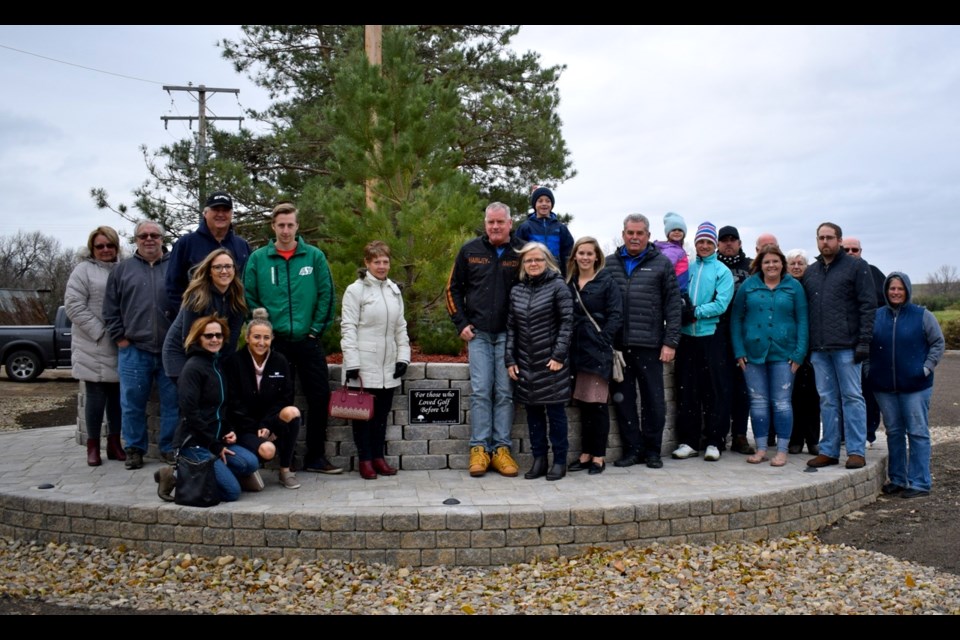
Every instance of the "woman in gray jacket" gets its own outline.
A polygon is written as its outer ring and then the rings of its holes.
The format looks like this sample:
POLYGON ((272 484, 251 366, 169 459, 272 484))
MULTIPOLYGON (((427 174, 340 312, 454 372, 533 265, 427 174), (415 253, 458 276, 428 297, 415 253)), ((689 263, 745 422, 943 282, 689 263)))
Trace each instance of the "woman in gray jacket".
POLYGON ((87 433, 87 463, 91 466, 101 466, 100 441, 103 418, 106 409, 109 427, 107 446, 107 459, 125 461, 126 457, 120 440, 121 424, 120 391, 117 369, 117 346, 108 334, 103 321, 102 309, 108 276, 118 262, 119 236, 110 226, 100 226, 90 233, 87 244, 89 256, 74 268, 67 282, 64 300, 65 311, 72 323, 72 373, 75 378, 84 381, 84 416, 87 433))
POLYGON ((348 286, 344 294, 341 311, 341 323, 344 384, 361 385, 374 396, 374 415, 370 421, 354 420, 353 433, 358 452, 359 470, 363 479, 374 480, 379 475, 389 476, 397 474, 397 469, 387 463, 384 456, 386 424, 395 389, 399 386, 411 358, 403 301, 399 287, 387 277, 390 267, 390 249, 383 241, 372 241, 364 249, 365 268, 358 270, 358 279, 348 286))

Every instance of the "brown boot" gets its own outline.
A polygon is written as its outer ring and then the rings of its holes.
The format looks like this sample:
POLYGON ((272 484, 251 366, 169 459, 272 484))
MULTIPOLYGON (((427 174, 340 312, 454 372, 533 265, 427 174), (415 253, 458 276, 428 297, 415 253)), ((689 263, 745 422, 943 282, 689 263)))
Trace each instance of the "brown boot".
POLYGON ((121 443, 120 434, 108 434, 107 443, 107 456, 109 460, 126 461, 126 455, 121 443))
POLYGON ((88 466, 100 466, 102 462, 100 451, 100 443, 99 439, 91 438, 87 438, 87 462, 88 466))

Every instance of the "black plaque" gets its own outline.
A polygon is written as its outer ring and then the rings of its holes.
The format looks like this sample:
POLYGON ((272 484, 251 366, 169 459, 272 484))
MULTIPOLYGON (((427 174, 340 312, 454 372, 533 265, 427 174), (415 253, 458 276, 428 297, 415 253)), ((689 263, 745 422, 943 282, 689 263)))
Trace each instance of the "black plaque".
POLYGON ((411 389, 408 394, 409 424, 460 424, 460 389, 411 389))

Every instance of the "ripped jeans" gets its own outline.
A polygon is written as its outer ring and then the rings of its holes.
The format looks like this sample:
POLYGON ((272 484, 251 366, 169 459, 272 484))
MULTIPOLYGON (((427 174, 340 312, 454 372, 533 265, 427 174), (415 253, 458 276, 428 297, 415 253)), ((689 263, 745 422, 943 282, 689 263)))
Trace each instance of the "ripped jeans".
POLYGON ((771 418, 771 403, 773 407, 773 420, 777 441, 777 451, 787 452, 793 425, 792 393, 794 376, 788 361, 757 364, 747 363, 744 376, 750 399, 750 409, 751 421, 758 450, 766 450, 771 418))

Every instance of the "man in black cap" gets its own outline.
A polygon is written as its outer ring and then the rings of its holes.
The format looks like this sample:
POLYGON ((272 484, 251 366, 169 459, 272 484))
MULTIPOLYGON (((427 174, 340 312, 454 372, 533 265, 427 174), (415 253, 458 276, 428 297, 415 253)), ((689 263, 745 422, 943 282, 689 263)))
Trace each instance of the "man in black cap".
POLYGON ((233 255, 236 265, 237 274, 242 277, 244 268, 251 251, 250 247, 246 240, 234 234, 232 226, 233 214, 233 204, 231 196, 223 191, 215 191, 208 196, 198 229, 181 237, 174 245, 170 257, 166 280, 166 288, 171 307, 174 311, 180 308, 182 296, 189 282, 192 269, 204 259, 212 251, 221 247, 229 250, 233 255))
MULTIPOLYGON (((747 435, 747 421, 749 414, 749 398, 742 370, 737 366, 737 362, 733 355, 729 338, 730 334, 730 307, 722 316, 716 332, 727 337, 729 351, 728 355, 731 397, 728 406, 730 410, 730 425, 732 436, 731 451, 749 455, 755 453, 755 449, 750 445, 747 435)), ((735 291, 749 277, 752 260, 744 254, 739 233, 735 226, 722 226, 718 232, 718 260, 727 266, 733 273, 735 291)))

